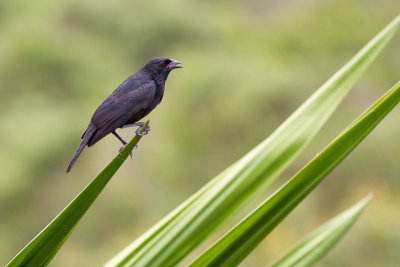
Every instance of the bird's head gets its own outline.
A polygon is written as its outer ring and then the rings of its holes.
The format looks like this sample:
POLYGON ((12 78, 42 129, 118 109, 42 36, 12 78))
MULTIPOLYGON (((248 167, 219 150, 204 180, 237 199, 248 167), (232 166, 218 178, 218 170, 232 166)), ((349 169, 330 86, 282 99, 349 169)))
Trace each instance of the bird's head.
POLYGON ((169 58, 163 57, 158 57, 150 60, 143 68, 152 74, 161 78, 165 78, 166 79, 171 70, 178 68, 182 68, 182 62, 169 58))

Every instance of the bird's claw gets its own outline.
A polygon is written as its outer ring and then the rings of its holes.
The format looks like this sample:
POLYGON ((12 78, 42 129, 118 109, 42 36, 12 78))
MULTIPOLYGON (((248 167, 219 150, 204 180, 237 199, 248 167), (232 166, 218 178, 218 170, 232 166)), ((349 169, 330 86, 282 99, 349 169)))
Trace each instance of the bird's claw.
POLYGON ((135 132, 137 135, 142 136, 147 135, 151 129, 149 124, 146 129, 142 132, 140 131, 142 126, 139 127, 135 132))

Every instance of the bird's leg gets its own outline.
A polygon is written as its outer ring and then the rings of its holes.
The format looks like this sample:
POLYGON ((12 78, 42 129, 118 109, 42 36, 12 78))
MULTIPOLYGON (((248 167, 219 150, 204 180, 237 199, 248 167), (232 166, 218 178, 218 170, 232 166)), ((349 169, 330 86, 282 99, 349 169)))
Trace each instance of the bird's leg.
MULTIPOLYGON (((119 150, 120 153, 125 147, 128 143, 127 141, 126 141, 119 135, 114 131, 112 133, 121 141, 123 145, 119 150)), ((133 153, 131 150, 130 154, 131 160, 133 157, 133 153)), ((137 145, 136 146, 137 148, 137 145)))
POLYGON ((143 122, 138 122, 136 123, 123 125, 121 128, 126 128, 130 127, 139 126, 139 127, 135 132, 137 135, 142 136, 146 135, 151 130, 150 125, 148 125, 146 129, 142 133, 140 132, 141 126, 142 128, 145 123, 143 122))

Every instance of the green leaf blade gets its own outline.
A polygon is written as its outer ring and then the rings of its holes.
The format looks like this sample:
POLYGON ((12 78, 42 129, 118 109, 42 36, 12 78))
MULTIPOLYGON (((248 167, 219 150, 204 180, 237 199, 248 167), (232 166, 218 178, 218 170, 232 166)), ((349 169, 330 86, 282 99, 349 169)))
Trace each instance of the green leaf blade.
POLYGON ((339 164, 373 129, 400 101, 400 82, 399 82, 377 101, 359 117, 338 137, 282 187, 240 223, 212 246, 192 263, 192 266, 233 266, 239 264, 265 237, 339 164))
MULTIPOLYGON (((15 258, 8 263, 7 267, 22 266, 30 266, 34 267, 41 266, 46 266, 56 254, 72 232, 76 225, 99 195, 110 180, 126 159, 141 138, 141 136, 136 135, 132 140, 96 178, 58 215, 55 219, 51 222, 18 253, 15 258)), ((147 127, 149 122, 148 120, 141 129, 142 133, 147 127)))
POLYGON ((356 221, 372 198, 372 194, 370 194, 353 206, 330 220, 316 230, 308 236, 295 247, 271 266, 275 267, 296 266, 309 266, 324 256, 344 235, 356 221))
POLYGON ((235 209, 256 192, 259 192, 277 178, 313 138, 337 107, 354 83, 376 57, 393 36, 399 25, 400 17, 398 17, 374 38, 354 57, 289 117, 272 135, 233 165, 225 175, 219 176, 218 181, 203 189, 199 197, 174 211, 175 216, 168 215, 169 219, 154 227, 107 263, 106 267, 117 266, 145 265, 156 266, 172 266, 180 260, 210 234, 218 225, 232 214, 235 209))

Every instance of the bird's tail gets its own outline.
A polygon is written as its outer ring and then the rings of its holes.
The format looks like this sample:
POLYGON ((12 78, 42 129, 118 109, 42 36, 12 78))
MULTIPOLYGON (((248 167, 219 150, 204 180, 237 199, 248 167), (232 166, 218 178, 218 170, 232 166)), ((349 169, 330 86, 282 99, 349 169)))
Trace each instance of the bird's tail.
POLYGON ((85 146, 86 146, 90 139, 96 131, 97 129, 97 127, 91 123, 90 123, 87 129, 83 135, 82 138, 82 140, 79 146, 75 152, 66 170, 67 174, 68 173, 81 153, 85 146))

